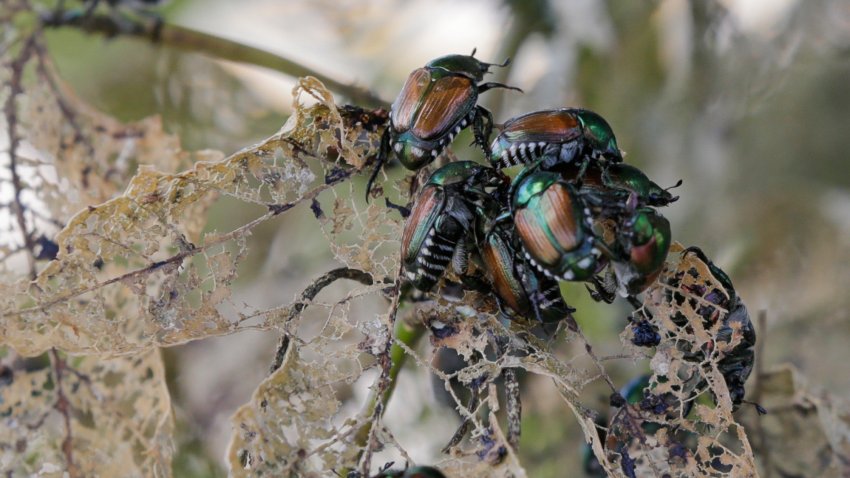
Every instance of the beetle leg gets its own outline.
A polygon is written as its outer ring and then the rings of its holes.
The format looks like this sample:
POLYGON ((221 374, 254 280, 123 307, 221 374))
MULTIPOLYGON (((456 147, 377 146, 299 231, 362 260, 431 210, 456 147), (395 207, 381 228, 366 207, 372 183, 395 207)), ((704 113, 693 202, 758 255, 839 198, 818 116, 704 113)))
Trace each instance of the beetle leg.
MULTIPOLYGON (((643 304, 636 296, 632 295, 628 295, 626 298, 627 300, 632 306, 635 310, 639 309, 643 307, 643 304)), ((653 318, 652 317, 650 313, 645 311, 645 314, 648 315, 648 319, 649 319, 653 318)))
POLYGON ((593 286, 593 288, 586 284, 587 290, 593 300, 597 302, 604 302, 608 304, 612 303, 616 297, 616 283, 612 289, 612 284, 606 284, 597 276, 593 276, 589 281, 593 286))
MULTIPOLYGON (((591 161, 586 157, 580 159, 581 163, 575 180, 577 188, 580 189, 583 181, 583 178, 586 173, 591 161)), ((605 183, 604 174, 605 174, 603 171, 603 182, 606 186, 610 184, 610 178, 609 183, 605 183)))
MULTIPOLYGON (((497 63, 479 62, 482 64, 487 66, 488 68, 492 66, 502 67, 506 67, 507 66, 511 63, 512 59, 508 57, 501 63, 497 63)), ((474 54, 477 49, 472 50, 474 51, 472 56, 474 56, 474 54)))
POLYGON ((509 211, 505 211, 492 220, 492 225, 508 223, 512 220, 512 213, 509 211))
MULTIPOLYGON (((472 290, 484 294, 488 294, 493 292, 493 291, 488 282, 480 277, 476 275, 462 275, 460 278, 462 284, 466 290, 472 290)), ((501 312, 501 306, 500 309, 501 312)))
POLYGON ((538 291, 533 291, 528 295, 532 305, 532 309, 533 309, 536 321, 542 324, 543 320, 540 309, 541 309, 540 304, 540 298, 537 296, 541 293, 538 291))
POLYGON ((488 82, 478 85, 479 94, 487 91, 494 88, 500 88, 512 90, 517 91, 521 93, 525 92, 520 88, 496 82, 488 82))
POLYGON ((476 106, 476 111, 473 123, 473 130, 475 138, 475 142, 481 147, 487 157, 491 157, 491 151, 489 145, 489 139, 492 133, 493 121, 492 115, 487 109, 480 106, 476 106))
POLYGON ((388 131, 389 127, 382 135, 381 143, 376 161, 375 167, 367 182, 365 196, 367 204, 369 203, 369 199, 372 186, 378 174, 388 159, 390 148, 390 136, 388 131))
POLYGON ((591 240, 593 241, 593 247, 598 250, 600 254, 612 260, 616 260, 620 259, 616 253, 602 240, 594 236, 591 240))
POLYGON ((461 276, 465 274, 468 268, 469 252, 467 246, 466 241, 462 240, 458 242, 451 260, 453 270, 457 275, 461 276))

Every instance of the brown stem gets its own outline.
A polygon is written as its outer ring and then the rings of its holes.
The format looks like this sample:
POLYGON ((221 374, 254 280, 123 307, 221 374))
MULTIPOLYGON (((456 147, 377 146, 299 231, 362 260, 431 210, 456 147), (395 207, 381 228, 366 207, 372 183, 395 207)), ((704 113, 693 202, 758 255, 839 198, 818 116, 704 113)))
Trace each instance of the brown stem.
POLYGON ((67 364, 59 355, 55 348, 50 350, 51 360, 56 381, 57 399, 54 407, 63 417, 66 433, 61 446, 67 466, 66 470, 71 478, 79 476, 77 468, 74 462, 71 417, 71 406, 63 388, 63 375, 67 364))
MULTIPOLYGON (((370 419, 355 435, 355 443, 362 446, 363 450, 359 453, 358 460, 360 464, 360 472, 362 476, 368 476, 372 457, 376 444, 376 438, 377 428, 394 387, 395 379, 402 364, 402 360, 393 361, 393 352, 396 347, 393 343, 395 333, 389 333, 387 342, 383 351, 377 357, 381 370, 381 374, 378 378, 367 403, 367 414, 371 415, 370 419)), ((396 275, 396 279, 390 291, 391 300, 388 322, 389 330, 395 332, 397 315, 400 302, 400 291, 402 272, 402 266, 400 265, 396 275)), ((417 335, 411 333, 408 337, 409 340, 416 340, 417 335)))
MULTIPOLYGON (((474 424, 469 417, 465 417, 463 421, 453 435, 448 443, 441 451, 441 453, 448 454, 452 448, 459 444, 474 424)), ((473 390, 466 407, 466 409, 474 412, 479 406, 480 398, 477 390, 473 390)))
MULTIPOLYGON (((757 319, 760 337, 757 341, 755 348, 755 368, 756 382, 753 395, 753 400, 756 404, 760 403, 763 392, 763 384, 765 376, 763 370, 764 350, 766 339, 767 310, 760 310, 757 319)), ((763 418, 760 413, 756 413, 755 418, 756 433, 759 443, 758 447, 761 454, 765 478, 770 478, 772 475, 770 453, 766 433, 763 426, 763 418)))
MULTIPOLYGON (((361 270, 344 267, 329 271, 315 280, 303 291, 299 300, 293 304, 292 308, 288 316, 284 321, 284 325, 298 316, 322 290, 337 280, 342 279, 354 280, 365 285, 372 285, 373 281, 372 276, 366 272, 361 270)), ((289 344, 289 335, 284 331, 277 348, 272 366, 270 368, 270 373, 274 372, 282 365, 284 356, 289 344)))
POLYGON ((17 132, 18 121, 16 105, 17 96, 23 93, 22 82, 23 72, 26 65, 35 49, 36 35, 31 35, 25 41, 19 56, 12 61, 10 65, 11 76, 9 82, 10 91, 4 106, 4 113, 6 118, 9 143, 9 155, 10 161, 9 166, 13 188, 13 209, 26 248, 30 279, 35 279, 38 274, 35 267, 34 242, 32 236, 29 232, 24 215, 24 206, 21 200, 21 194, 24 189, 17 169, 18 161, 17 151, 20 141, 17 132))
POLYGON ((293 77, 313 76, 318 79, 332 90, 340 93, 358 104, 373 107, 387 105, 386 101, 364 88, 341 82, 293 61, 279 56, 264 50, 181 26, 152 20, 144 22, 123 17, 120 22, 108 15, 65 15, 48 16, 41 20, 45 27, 75 27, 87 33, 96 33, 111 37, 122 35, 144 38, 156 43, 184 51, 202 53, 213 57, 231 61, 250 64, 274 70, 293 77))
POLYGON ((503 372, 505 386, 507 415, 508 419, 508 427, 507 440, 510 446, 513 448, 514 452, 518 452, 521 432, 521 400, 519 383, 517 377, 517 369, 513 368, 505 368, 503 372))

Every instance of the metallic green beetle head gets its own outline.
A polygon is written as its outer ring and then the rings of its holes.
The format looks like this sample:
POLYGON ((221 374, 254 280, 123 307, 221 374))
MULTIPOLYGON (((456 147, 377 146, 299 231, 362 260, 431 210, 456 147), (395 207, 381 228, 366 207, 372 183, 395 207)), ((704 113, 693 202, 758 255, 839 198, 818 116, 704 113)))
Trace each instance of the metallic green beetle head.
POLYGON ((654 282, 663 268, 671 243, 671 234, 669 221, 651 208, 639 208, 634 214, 633 218, 624 224, 622 230, 618 232, 621 245, 626 255, 625 260, 614 261, 614 268, 618 281, 621 295, 635 295, 641 292, 654 282))
POLYGON ((399 140, 396 144, 401 146, 398 149, 394 149, 395 156, 403 166, 409 170, 419 170, 436 159, 417 146, 408 141, 399 140))
POLYGON ((611 186, 626 189, 634 192, 643 203, 650 206, 657 207, 665 206, 677 200, 679 198, 674 196, 667 190, 662 188, 639 169, 633 166, 623 163, 611 164, 607 169, 607 173, 612 183, 611 186))
POLYGON ((445 165, 433 172, 426 184, 434 184, 444 186, 455 184, 467 181, 473 178, 477 175, 483 175, 485 171, 490 169, 472 161, 455 161, 445 165))
POLYGON ((512 206, 515 208, 525 207, 534 197, 539 195, 553 185, 562 179, 557 173, 538 171, 533 167, 528 167, 516 176, 512 184, 513 191, 512 196, 512 206))
POLYGON ((477 81, 481 81, 485 74, 489 73, 490 66, 506 66, 509 62, 507 61, 501 64, 496 64, 483 62, 473 57, 474 51, 472 55, 464 55, 456 54, 444 56, 433 60, 426 64, 426 68, 438 69, 442 69, 452 73, 461 74, 477 81))
POLYGON ((622 154, 619 149, 617 143, 614 133, 611 127, 604 118, 596 113, 588 110, 576 110, 576 114, 582 126, 585 137, 594 149, 600 151, 609 159, 616 162, 622 162, 622 154))
POLYGON ((605 247, 594 235, 590 210, 573 185, 561 179, 557 173, 541 171, 532 171, 518 175, 511 187, 511 210, 514 226, 528 260, 548 277, 571 281, 587 280, 600 270, 604 264, 602 256, 605 247))

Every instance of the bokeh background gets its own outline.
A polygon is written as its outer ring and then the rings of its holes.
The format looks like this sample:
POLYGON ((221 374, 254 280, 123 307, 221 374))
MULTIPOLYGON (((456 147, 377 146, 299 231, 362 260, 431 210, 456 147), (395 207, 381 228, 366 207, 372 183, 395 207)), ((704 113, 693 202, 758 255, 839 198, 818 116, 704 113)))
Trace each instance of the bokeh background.
MULTIPOLYGON (((411 70, 443 54, 477 52, 478 58, 497 63, 509 56, 514 61, 491 78, 523 88, 524 94, 494 90, 481 98, 499 122, 529 110, 576 105, 600 112, 613 127, 627 159, 665 187, 682 178, 681 199, 666 210, 676 241, 702 247, 731 277, 754 317, 763 310, 767 320, 757 325, 764 352, 758 359, 765 370, 788 361, 800 369, 810 384, 845 397, 850 391, 850 350, 846 342, 850 329, 850 152, 850 2, 839 0, 602 1, 598 0, 464 0, 280 1, 174 0, 155 10, 167 21, 272 51, 343 82, 367 88, 390 103, 411 70)), ((167 130, 180 136, 184 149, 219 149, 227 154, 275 133, 290 114, 292 76, 159 46, 140 39, 86 35, 71 28, 48 32, 48 45, 62 77, 88 102, 126 121, 160 114, 167 130)), ((174 476, 221 476, 230 417, 267 373, 277 339, 272 334, 247 332, 165 350, 179 429, 174 476)), ((251 254, 241 268, 234 299, 265 308, 288 301, 313 278, 337 265, 306 207, 261 225, 251 239, 251 254)), ((583 439, 571 415, 544 379, 524 382, 522 461, 533 477, 562 476, 565 469, 579 472, 583 439)), ((433 392, 428 371, 409 365, 403 372, 387 418, 416 461, 432 462, 458 423, 454 413, 433 392)), ((627 306, 601 307, 589 300, 581 285, 566 285, 564 291, 590 341, 601 354, 616 354, 627 306)), ((216 204, 207 229, 225 231, 242 224, 240 204, 223 200, 216 204)), ((609 372, 619 384, 645 371, 645 363, 612 363, 609 372)), ((583 398, 589 406, 608 407, 605 389, 589 387, 583 398)), ((455 142, 457 155, 467 160, 481 157, 461 139, 455 142)), ((352 398, 362 397, 366 391, 352 389, 352 398)))

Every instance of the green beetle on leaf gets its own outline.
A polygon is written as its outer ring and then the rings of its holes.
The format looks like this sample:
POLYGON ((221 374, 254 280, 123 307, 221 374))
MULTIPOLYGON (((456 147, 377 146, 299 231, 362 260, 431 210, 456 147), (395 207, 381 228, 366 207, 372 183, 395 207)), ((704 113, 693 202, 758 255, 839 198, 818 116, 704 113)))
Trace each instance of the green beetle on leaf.
POLYGON ((461 273, 466 269, 467 254, 467 244, 480 216, 477 210, 481 208, 494 208, 492 196, 488 190, 507 183, 507 177, 495 170, 470 161, 452 162, 435 171, 423 187, 409 216, 406 221, 402 236, 402 261, 408 278, 414 287, 422 291, 428 291, 436 284, 451 261, 456 272, 461 273))

